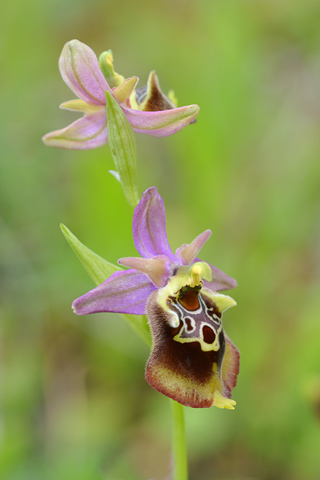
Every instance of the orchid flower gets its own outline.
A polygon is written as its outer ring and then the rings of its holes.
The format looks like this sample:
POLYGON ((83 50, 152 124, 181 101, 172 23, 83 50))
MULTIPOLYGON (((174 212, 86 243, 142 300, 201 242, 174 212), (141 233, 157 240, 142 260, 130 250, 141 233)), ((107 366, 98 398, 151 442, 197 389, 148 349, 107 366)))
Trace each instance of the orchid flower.
POLYGON ((135 210, 133 220, 133 237, 135 246, 141 257, 119 258, 118 263, 130 269, 116 272, 100 285, 73 302, 74 313, 81 315, 102 312, 115 312, 141 315, 146 313, 151 330, 153 345, 146 369, 146 380, 153 388, 184 405, 192 407, 209 407, 213 405, 222 408, 233 409, 235 404, 231 398, 231 391, 236 384, 239 367, 239 352, 224 332, 221 317, 223 311, 237 304, 232 298, 217 292, 235 287, 237 282, 217 268, 199 260, 197 255, 212 233, 208 229, 198 236, 189 244, 184 244, 173 253, 168 243, 165 224, 165 211, 162 199, 155 187, 151 187, 144 192, 140 201, 135 210))
POLYGON ((121 107, 134 131, 160 137, 167 136, 177 132, 194 120, 200 110, 198 105, 191 105, 177 108, 172 100, 162 93, 155 71, 150 73, 147 86, 136 90, 137 76, 126 79, 113 71, 113 59, 111 51, 105 52, 100 56, 100 64, 95 54, 91 48, 77 40, 72 40, 64 45, 59 61, 59 67, 62 78, 78 98, 61 104, 61 108, 70 110, 83 112, 84 116, 65 128, 47 134, 42 138, 46 145, 69 149, 89 149, 98 147, 108 142, 106 106, 106 91, 110 92, 114 97, 121 107))

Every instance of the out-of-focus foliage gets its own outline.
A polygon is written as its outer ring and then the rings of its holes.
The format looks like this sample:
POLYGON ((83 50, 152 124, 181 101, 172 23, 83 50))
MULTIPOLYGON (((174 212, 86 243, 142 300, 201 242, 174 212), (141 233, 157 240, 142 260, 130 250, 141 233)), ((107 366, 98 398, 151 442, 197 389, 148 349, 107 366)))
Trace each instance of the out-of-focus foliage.
POLYGON ((241 371, 233 396, 237 401, 236 411, 185 409, 192 480, 318 480, 320 469, 319 451, 320 437, 320 305, 319 301, 320 239, 320 37, 318 0, 254 0, 138 1, 94 0, 33 0, 24 3, 4 2, 1 11, 1 110, 0 241, 1 245, 0 324, 0 478, 7 480, 121 480, 162 479, 168 474, 170 462, 170 406, 166 398, 153 391, 144 380, 144 367, 149 351, 117 315, 104 314, 83 318, 72 315, 70 302, 94 286, 60 233, 59 222, 65 223, 85 244, 110 261, 135 254, 131 230, 132 212, 126 202, 120 185, 108 171, 114 165, 107 146, 92 151, 76 152, 47 148, 40 141, 42 134, 68 124, 77 115, 57 109, 71 95, 59 75, 57 61, 64 43, 74 37, 88 44, 98 53, 112 47, 116 70, 126 76, 138 75, 142 86, 152 68, 159 74, 164 92, 173 87, 181 105, 197 102, 202 107, 197 122, 174 136, 160 139, 140 135, 137 139, 140 192, 156 184, 166 204, 168 236, 174 248, 209 227, 214 231, 201 256, 238 279, 239 287, 232 292, 239 306, 225 315, 225 329, 241 351, 241 371))

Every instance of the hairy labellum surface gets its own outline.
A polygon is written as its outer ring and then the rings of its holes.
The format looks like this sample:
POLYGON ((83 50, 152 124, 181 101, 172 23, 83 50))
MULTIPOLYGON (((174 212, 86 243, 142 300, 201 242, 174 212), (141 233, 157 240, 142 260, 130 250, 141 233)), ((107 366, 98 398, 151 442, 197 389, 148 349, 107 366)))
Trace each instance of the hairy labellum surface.
POLYGON ((183 287, 180 291, 178 297, 168 297, 167 302, 168 311, 158 301, 158 292, 154 292, 150 297, 147 306, 147 313, 154 340, 153 348, 146 369, 146 378, 149 384, 155 389, 184 405, 192 407, 209 407, 213 405, 229 408, 233 408, 230 398, 232 389, 235 385, 239 367, 239 354, 236 348, 224 333, 221 318, 221 313, 214 301, 197 287, 183 287), (169 310, 179 318, 179 323, 177 327, 172 327, 169 310))

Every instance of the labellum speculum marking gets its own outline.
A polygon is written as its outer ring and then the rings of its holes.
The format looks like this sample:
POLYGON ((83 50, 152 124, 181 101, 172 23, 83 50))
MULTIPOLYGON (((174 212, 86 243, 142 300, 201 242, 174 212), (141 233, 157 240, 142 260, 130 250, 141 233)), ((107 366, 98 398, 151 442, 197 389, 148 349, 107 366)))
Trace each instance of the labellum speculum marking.
POLYGON ((171 297, 168 301, 171 305, 171 309, 174 310, 179 318, 179 325, 180 329, 177 335, 175 335, 174 340, 181 343, 199 342, 201 350, 206 352, 209 351, 222 352, 224 355, 224 337, 221 319, 221 314, 214 303, 208 298, 200 294, 200 287, 191 288, 186 286, 180 290, 178 299, 171 297))
POLYGON ((223 408, 233 409, 235 404, 230 398, 232 389, 235 385, 239 367, 239 354, 237 349, 224 334, 221 317, 222 311, 236 304, 231 298, 211 291, 202 287, 202 280, 199 284, 184 285, 166 298, 165 303, 162 290, 169 290, 167 286, 153 293, 149 298, 147 306, 147 313, 153 337, 153 346, 146 370, 146 378, 149 384, 155 389, 186 406, 203 408, 214 405, 223 408))

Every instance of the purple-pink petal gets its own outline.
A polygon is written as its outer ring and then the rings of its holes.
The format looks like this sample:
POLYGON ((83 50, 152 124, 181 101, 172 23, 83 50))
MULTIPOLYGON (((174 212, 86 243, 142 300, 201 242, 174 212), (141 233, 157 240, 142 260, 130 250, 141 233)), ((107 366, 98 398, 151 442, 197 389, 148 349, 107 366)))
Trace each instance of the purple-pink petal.
POLYGON ((175 260, 175 258, 168 243, 165 224, 165 209, 163 201, 158 192, 156 187, 149 187, 143 194, 141 199, 134 212, 133 223, 133 237, 135 246, 140 255, 145 258, 150 258, 165 254, 170 260, 175 260))
MULTIPOLYGON (((203 280, 204 286, 214 291, 218 291, 227 290, 237 287, 237 281, 233 278, 229 276, 225 273, 216 267, 213 266, 209 264, 210 267, 212 271, 212 281, 210 282, 203 280)), ((199 259, 195 259, 195 261, 202 261, 199 259)))
POLYGON ((206 230, 195 238, 190 244, 185 244, 178 248, 176 252, 176 256, 181 260, 184 265, 188 265, 192 263, 196 257, 203 246, 212 234, 211 230, 206 230))
POLYGON ((118 261, 119 264, 136 270, 147 275, 154 285, 159 288, 165 286, 169 277, 171 273, 171 263, 169 259, 165 256, 162 255, 157 257, 153 258, 128 257, 120 258, 118 261))
POLYGON ((111 90, 100 69, 98 60, 95 54, 91 48, 78 40, 73 40, 66 43, 59 59, 59 67, 62 78, 72 91, 80 98, 89 103, 99 105, 105 105, 105 90, 111 90))
POLYGON ((144 111, 136 110, 123 106, 122 107, 124 112, 134 131, 158 137, 162 137, 171 135, 177 132, 192 122, 198 114, 200 110, 199 105, 191 105, 162 111, 144 111))
POLYGON ((134 270, 116 272, 103 283, 74 301, 72 306, 76 315, 83 315, 101 312, 113 312, 120 313, 141 315, 145 313, 146 302, 151 293, 157 289, 148 278, 147 276, 134 270))
POLYGON ((108 141, 107 128, 107 120, 105 111, 102 107, 102 109, 91 114, 86 114, 65 128, 48 133, 43 137, 43 141, 46 145, 68 149, 78 150, 95 148, 104 145, 108 141))

